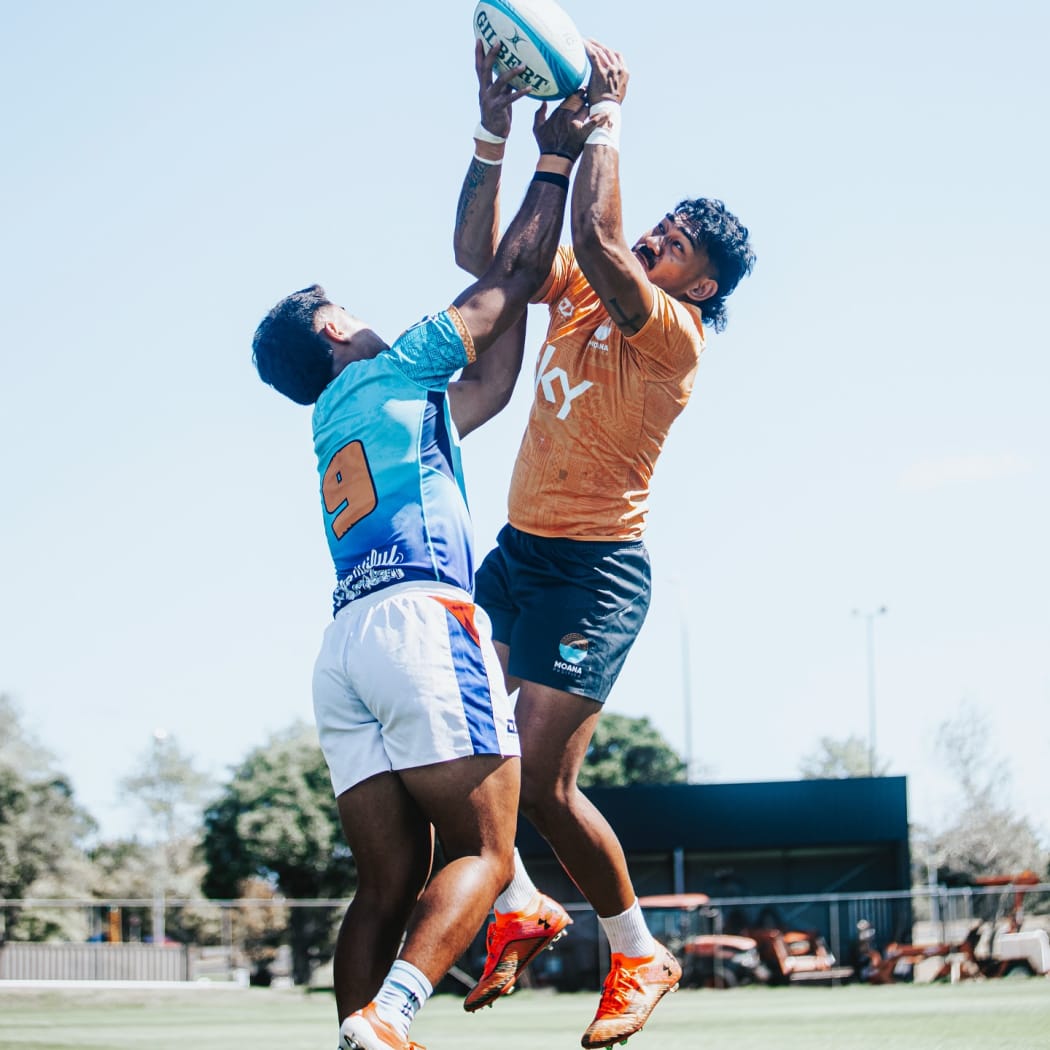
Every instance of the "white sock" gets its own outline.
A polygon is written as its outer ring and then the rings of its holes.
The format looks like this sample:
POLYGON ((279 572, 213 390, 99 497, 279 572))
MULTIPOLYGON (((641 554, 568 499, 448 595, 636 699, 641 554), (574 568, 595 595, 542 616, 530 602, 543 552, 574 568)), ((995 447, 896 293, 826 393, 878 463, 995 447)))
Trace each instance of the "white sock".
POLYGON ((527 910, 538 899, 538 891, 527 872, 524 866, 517 849, 514 850, 514 877, 506 889, 496 898, 494 910, 502 914, 527 910))
POLYGON ((621 914, 610 917, 599 917, 599 921, 609 942, 611 952, 631 958, 651 958, 656 952, 656 943, 645 922, 641 908, 636 898, 632 906, 621 914))
POLYGON ((376 1012, 380 1018, 390 1024, 403 1038, 407 1038, 409 1028, 416 1014, 433 992, 433 987, 418 968, 399 958, 394 963, 374 1001, 376 1012))

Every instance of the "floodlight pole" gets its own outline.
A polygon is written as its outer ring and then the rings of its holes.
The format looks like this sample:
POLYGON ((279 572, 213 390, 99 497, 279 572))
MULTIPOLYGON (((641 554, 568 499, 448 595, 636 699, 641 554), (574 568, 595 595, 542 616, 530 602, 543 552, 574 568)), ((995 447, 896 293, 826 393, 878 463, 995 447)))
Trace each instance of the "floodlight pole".
MULTIPOLYGON (((167 845, 162 839, 158 839, 155 848, 154 863, 156 868, 154 886, 154 895, 152 912, 153 916, 152 930, 154 949, 164 949, 166 940, 165 917, 166 906, 165 901, 167 874, 167 858, 166 851, 167 845)), ((154 758, 158 760, 168 734, 165 729, 154 729, 154 758)))
POLYGON ((683 587, 679 583, 681 663, 685 742, 686 781, 692 784, 694 767, 692 709, 692 694, 688 611, 683 587))
POLYGON ((692 701, 692 692, 688 606, 683 582, 678 576, 669 577, 669 581, 676 588, 678 600, 681 670, 681 682, 683 709, 684 753, 683 757, 686 767, 686 782, 692 784, 694 767, 692 701))
POLYGON ((874 648, 874 621, 877 616, 885 615, 888 611, 886 606, 881 606, 876 609, 864 612, 854 609, 853 616, 863 616, 866 626, 866 641, 867 663, 869 720, 868 758, 869 776, 875 777, 876 733, 876 698, 874 648))

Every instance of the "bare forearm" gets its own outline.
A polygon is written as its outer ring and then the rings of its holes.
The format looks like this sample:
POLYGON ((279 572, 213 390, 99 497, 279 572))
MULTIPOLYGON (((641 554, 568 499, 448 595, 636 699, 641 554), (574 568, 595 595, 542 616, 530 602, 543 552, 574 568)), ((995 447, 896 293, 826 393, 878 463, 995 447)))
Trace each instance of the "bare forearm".
POLYGON ((557 247, 563 222, 567 193, 563 186, 534 178, 530 183, 523 203, 499 244, 491 270, 502 281, 523 280, 532 286, 529 295, 540 287, 549 274, 557 247))
POLYGON ((619 182, 618 150, 604 145, 589 145, 584 151, 574 185, 571 223, 576 259, 588 282, 600 297, 612 320, 623 333, 629 336, 638 332, 646 322, 652 309, 652 291, 647 279, 624 237, 619 182))
POLYGON ((494 256, 498 239, 501 165, 487 164, 475 158, 471 162, 462 185, 457 206, 454 234, 454 246, 455 260, 460 267, 475 276, 480 276, 494 256))
POLYGON ((574 182, 571 211, 571 225, 574 250, 579 260, 590 259, 606 254, 616 245, 625 244, 622 220, 622 207, 619 185, 619 155, 615 149, 602 146, 590 146, 584 150, 574 182))
POLYGON ((512 396, 522 363, 526 329, 526 313, 522 312, 517 321, 494 341, 490 349, 479 355, 475 361, 463 369, 459 379, 449 385, 450 408, 460 436, 464 437, 506 407, 512 396))

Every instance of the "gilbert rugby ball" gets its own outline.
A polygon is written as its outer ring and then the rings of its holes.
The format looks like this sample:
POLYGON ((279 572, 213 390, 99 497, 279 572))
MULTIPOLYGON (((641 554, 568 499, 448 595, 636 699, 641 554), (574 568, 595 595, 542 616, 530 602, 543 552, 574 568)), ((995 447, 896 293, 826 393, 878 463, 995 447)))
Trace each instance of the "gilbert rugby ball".
POLYGON ((553 0, 480 0, 474 12, 474 32, 488 49, 499 46, 496 68, 499 73, 516 66, 526 67, 511 83, 516 87, 530 87, 532 97, 540 99, 562 99, 580 88, 588 69, 588 62, 582 38, 568 14, 553 0))

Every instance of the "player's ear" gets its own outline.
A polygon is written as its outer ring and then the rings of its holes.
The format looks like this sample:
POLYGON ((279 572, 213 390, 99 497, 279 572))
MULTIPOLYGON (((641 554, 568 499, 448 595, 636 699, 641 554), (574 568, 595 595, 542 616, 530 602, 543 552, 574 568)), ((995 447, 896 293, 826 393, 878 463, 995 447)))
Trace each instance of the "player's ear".
POLYGON ((331 340, 337 342, 347 342, 349 337, 348 334, 340 324, 336 318, 331 318, 322 325, 321 333, 331 340))
POLYGON ((326 308, 323 318, 324 322, 319 332, 333 342, 343 343, 348 342, 358 328, 350 323, 350 319, 345 311, 326 308))
POLYGON ((717 281, 709 277, 704 277, 699 279, 694 285, 686 290, 685 294, 688 299, 695 303, 702 302, 711 298, 717 294, 718 288, 717 281))

